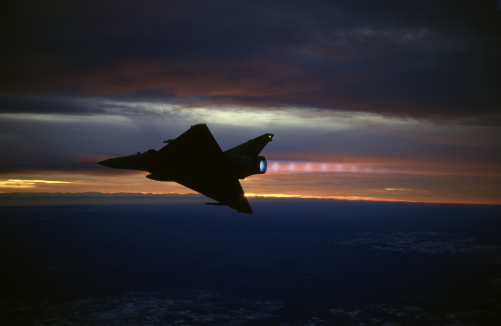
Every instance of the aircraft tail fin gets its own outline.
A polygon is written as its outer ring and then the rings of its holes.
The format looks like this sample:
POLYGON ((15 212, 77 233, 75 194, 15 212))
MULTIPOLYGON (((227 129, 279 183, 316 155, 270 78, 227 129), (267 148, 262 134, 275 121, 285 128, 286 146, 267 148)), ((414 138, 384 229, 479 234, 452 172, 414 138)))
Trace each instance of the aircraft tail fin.
POLYGON ((264 148, 272 139, 274 135, 269 133, 265 134, 250 140, 249 141, 228 150, 223 153, 231 155, 254 156, 258 156, 264 148))

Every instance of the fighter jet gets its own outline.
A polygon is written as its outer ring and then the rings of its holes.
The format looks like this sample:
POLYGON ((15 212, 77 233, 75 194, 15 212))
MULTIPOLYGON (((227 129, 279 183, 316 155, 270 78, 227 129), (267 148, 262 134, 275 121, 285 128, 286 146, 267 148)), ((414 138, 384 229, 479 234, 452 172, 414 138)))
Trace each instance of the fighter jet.
POLYGON ((175 139, 170 139, 163 142, 168 144, 159 150, 150 149, 146 152, 104 160, 96 164, 111 168, 145 171, 150 173, 146 177, 153 180, 159 181, 176 182, 217 201, 206 205, 217 205, 228 206, 240 212, 252 214, 252 210, 245 196, 239 180, 255 174, 265 174, 267 169, 267 162, 264 156, 258 156, 274 135, 269 133, 263 135, 223 152, 215 139, 206 124, 197 124, 175 139))

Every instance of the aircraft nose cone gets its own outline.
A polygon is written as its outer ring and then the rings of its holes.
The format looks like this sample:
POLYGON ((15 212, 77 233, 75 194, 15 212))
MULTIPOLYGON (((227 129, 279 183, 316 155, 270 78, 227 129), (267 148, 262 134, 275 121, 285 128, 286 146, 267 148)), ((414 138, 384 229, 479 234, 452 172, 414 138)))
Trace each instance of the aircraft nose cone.
POLYGON ((109 159, 98 162, 96 164, 107 167, 112 168, 116 168, 116 161, 112 158, 113 159, 109 159))

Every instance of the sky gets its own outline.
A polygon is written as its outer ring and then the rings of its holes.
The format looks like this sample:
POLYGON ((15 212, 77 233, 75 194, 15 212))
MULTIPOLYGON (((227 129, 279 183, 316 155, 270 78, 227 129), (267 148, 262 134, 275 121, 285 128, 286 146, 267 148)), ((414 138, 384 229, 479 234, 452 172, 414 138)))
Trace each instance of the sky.
POLYGON ((495 0, 447 1, 148 1, 86 1, 6 1, 0 11, 0 151, 0 192, 99 192, 192 193, 188 189, 174 183, 157 182, 145 178, 146 172, 120 171, 91 164, 109 158, 163 147, 163 140, 175 138, 194 124, 207 123, 223 151, 265 133, 274 133, 274 140, 262 152, 269 162, 268 173, 241 181, 247 196, 261 195, 449 203, 501 204, 501 4, 495 0))

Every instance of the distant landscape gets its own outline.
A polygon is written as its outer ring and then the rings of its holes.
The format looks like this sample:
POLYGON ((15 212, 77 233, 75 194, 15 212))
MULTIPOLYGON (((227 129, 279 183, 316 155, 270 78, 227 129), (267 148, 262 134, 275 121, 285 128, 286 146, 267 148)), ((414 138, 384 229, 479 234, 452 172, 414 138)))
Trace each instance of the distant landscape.
POLYGON ((0 194, 0 258, 3 262, 0 280, 0 324, 5 325, 332 325, 496 325, 500 322, 501 260, 501 206, 376 202, 315 199, 250 197, 255 214, 239 214, 227 207, 206 206, 207 198, 198 195, 108 194, 92 193, 70 194, 0 194))

